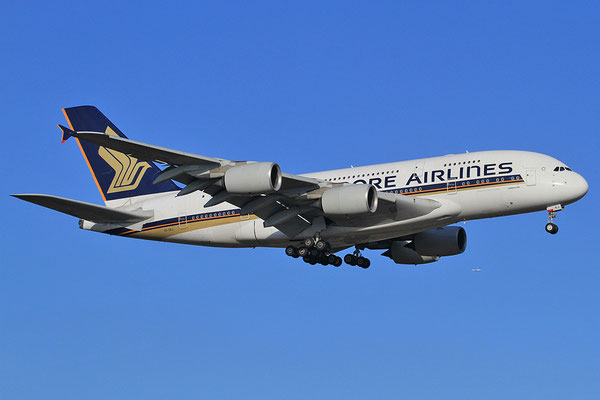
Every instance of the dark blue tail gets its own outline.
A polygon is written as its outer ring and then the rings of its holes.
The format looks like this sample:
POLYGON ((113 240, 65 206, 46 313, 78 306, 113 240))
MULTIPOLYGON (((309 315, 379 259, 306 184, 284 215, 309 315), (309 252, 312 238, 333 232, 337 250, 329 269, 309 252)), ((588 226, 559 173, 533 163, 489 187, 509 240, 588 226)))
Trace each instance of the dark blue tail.
MULTIPOLYGON (((105 202, 107 201, 133 197, 142 195, 181 190, 171 180, 155 185, 151 184, 161 171, 152 161, 143 161, 119 152, 81 140, 77 141, 105 202)), ((101 132, 126 138, 120 130, 94 106, 81 106, 70 108, 65 108, 63 111, 71 129, 75 131, 88 131, 101 132)), ((63 142, 69 136, 61 126, 63 133, 63 142)))

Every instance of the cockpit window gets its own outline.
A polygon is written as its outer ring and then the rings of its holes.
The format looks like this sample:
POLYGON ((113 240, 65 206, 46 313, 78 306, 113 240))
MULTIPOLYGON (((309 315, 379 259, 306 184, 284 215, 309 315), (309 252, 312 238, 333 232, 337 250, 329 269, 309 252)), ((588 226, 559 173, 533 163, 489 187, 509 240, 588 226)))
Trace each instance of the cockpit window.
POLYGON ((555 167, 553 171, 557 172, 559 171, 563 171, 567 170, 568 171, 573 171, 568 167, 556 166, 558 167, 555 167))

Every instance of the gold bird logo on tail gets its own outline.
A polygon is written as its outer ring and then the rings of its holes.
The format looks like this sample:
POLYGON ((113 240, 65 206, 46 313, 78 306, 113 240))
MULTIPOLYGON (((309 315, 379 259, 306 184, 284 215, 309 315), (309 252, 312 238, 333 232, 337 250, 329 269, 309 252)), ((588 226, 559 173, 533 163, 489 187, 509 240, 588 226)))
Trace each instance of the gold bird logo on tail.
MULTIPOLYGON (((149 163, 142 161, 140 162, 135 158, 114 150, 103 147, 99 147, 98 153, 115 172, 115 174, 109 187, 107 193, 112 193, 133 190, 137 188, 146 171, 151 167, 149 163)), ((115 136, 119 136, 108 126, 105 133, 115 136)))

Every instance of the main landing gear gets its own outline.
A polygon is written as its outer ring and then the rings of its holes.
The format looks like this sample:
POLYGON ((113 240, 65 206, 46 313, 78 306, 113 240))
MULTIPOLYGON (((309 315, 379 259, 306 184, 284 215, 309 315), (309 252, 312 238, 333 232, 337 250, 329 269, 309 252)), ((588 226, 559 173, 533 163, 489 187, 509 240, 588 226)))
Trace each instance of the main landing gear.
POLYGON ((558 231, 558 226, 552 222, 555 220, 553 219, 557 217, 556 211, 561 211, 564 208, 560 205, 554 205, 556 206, 549 207, 547 208, 548 214, 548 222, 545 226, 546 233, 547 232, 551 234, 556 234, 558 231))
MULTIPOLYGON (((318 237, 316 238, 309 238, 305 239, 301 246, 297 247, 292 246, 288 246, 285 251, 288 256, 295 258, 301 257, 306 263, 313 265, 318 263, 325 266, 330 265, 337 267, 341 266, 343 259, 330 252, 330 244, 318 237)), ((371 264, 369 259, 362 256, 358 247, 358 245, 354 252, 345 256, 343 261, 347 264, 354 266, 358 266, 364 269, 368 268, 371 264)))
POLYGON ((358 248, 357 246, 355 250, 352 254, 347 254, 344 258, 344 262, 350 265, 354 266, 358 266, 364 269, 367 269, 370 265, 370 260, 367 258, 363 257, 358 248))
POLYGON ((342 265, 342 259, 334 254, 329 252, 330 248, 329 244, 319 238, 306 238, 301 247, 288 246, 285 251, 287 255, 296 258, 302 257, 303 261, 314 266, 318 263, 324 266, 331 265, 338 267, 342 265))

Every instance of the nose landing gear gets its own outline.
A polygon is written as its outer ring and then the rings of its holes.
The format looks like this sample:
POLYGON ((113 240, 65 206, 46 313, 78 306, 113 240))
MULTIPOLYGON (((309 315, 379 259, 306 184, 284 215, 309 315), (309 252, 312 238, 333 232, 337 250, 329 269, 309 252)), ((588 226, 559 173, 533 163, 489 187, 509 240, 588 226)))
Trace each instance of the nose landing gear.
POLYGON ((558 226, 552 222, 555 220, 553 219, 557 217, 557 216, 556 212, 560 211, 563 209, 562 205, 556 205, 547 208, 548 214, 548 222, 545 226, 545 231, 551 234, 556 234, 558 231, 558 226))

